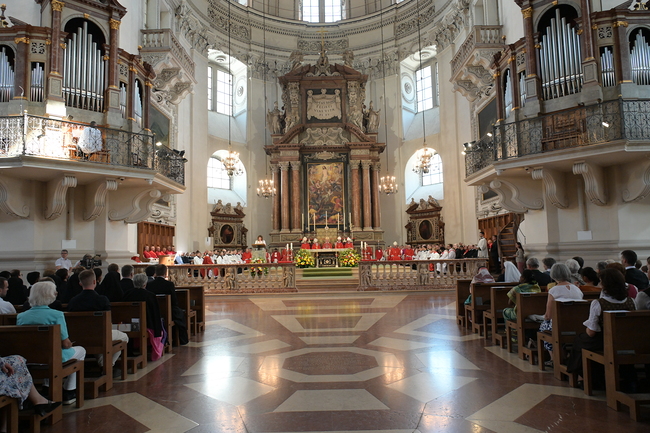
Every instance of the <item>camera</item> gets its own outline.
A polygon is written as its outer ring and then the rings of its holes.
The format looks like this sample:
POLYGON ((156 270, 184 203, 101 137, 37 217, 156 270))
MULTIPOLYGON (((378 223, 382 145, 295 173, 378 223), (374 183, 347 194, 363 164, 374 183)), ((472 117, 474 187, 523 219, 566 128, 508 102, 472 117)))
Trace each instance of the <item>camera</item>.
POLYGON ((80 261, 80 265, 84 267, 86 269, 92 269, 96 267, 100 267, 102 265, 101 256, 100 254, 96 254, 93 256, 89 254, 87 254, 83 256, 83 257, 80 261))

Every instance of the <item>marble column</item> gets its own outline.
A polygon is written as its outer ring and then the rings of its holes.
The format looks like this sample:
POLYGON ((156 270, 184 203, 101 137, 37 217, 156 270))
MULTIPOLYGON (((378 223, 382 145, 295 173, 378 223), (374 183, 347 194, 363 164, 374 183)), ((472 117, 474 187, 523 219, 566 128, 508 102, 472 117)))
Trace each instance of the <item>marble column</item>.
POLYGON ((592 86, 597 87, 600 91, 600 82, 597 62, 595 58, 596 52, 594 38, 594 33, 595 29, 592 28, 591 11, 591 0, 580 0, 581 14, 581 28, 578 33, 582 30, 581 38, 583 46, 582 55, 583 55, 582 64, 584 84, 585 87, 592 86))
MULTIPOLYGON (((112 124, 121 122, 121 116, 119 102, 119 78, 118 65, 119 29, 121 21, 111 18, 109 21, 110 28, 109 41, 109 55, 107 64, 108 82, 108 88, 106 94, 104 110, 108 114, 112 112, 113 116, 119 115, 119 118, 110 116, 107 119, 107 123, 112 124)), ((131 86, 128 91, 132 93, 131 86)))
POLYGON ((363 201, 363 230, 372 230, 372 217, 371 196, 370 177, 370 173, 371 161, 361 161, 362 171, 362 181, 363 189, 362 193, 363 201))
POLYGON ((372 197, 373 224, 374 229, 380 229, 381 225, 381 217, 379 193, 379 177, 381 169, 381 165, 378 161, 372 165, 372 183, 371 187, 372 197))
POLYGON ((292 177, 291 211, 291 232, 302 232, 301 221, 301 212, 302 210, 300 196, 301 164, 300 161, 291 161, 292 177))
MULTIPOLYGON (((522 103, 521 98, 521 93, 519 83, 519 78, 517 70, 515 48, 514 50, 514 43, 511 47, 511 55, 508 62, 511 76, 511 84, 512 99, 513 103, 512 110, 514 112, 520 108, 522 103)), ((510 113, 504 113, 506 119, 510 113)))
MULTIPOLYGON (((282 194, 281 188, 277 188, 278 193, 273 196, 272 222, 273 231, 278 232, 280 231, 280 202, 282 194)), ((276 181, 276 188, 278 182, 280 179, 279 165, 275 164, 271 166, 273 176, 276 181)))
POLYGON ((14 84, 14 95, 13 99, 22 99, 27 100, 30 94, 28 86, 30 70, 29 53, 29 38, 26 34, 25 36, 15 38, 16 48, 16 54, 14 62, 14 69, 15 73, 14 84))
POLYGON ((526 56, 526 71, 527 75, 526 80, 527 90, 527 101, 540 101, 542 97, 541 92, 541 84, 540 79, 537 73, 538 68, 537 63, 537 49, 535 46, 533 15, 533 11, 532 2, 529 2, 527 8, 522 9, 522 13, 524 21, 524 29, 526 56), (529 85, 530 82, 533 86, 529 85))
POLYGON ((62 51, 65 47, 65 44, 61 42, 61 12, 64 6, 64 2, 57 0, 51 0, 52 14, 51 20, 52 42, 50 49, 50 57, 48 79, 48 92, 47 99, 57 101, 63 102, 61 69, 62 59, 62 51))
POLYGON ((355 160, 350 161, 351 171, 351 181, 352 217, 352 221, 350 221, 350 227, 360 228, 361 226, 360 218, 361 210, 361 189, 359 183, 359 167, 360 161, 355 160))
POLYGON ((631 72, 630 54, 627 33, 627 27, 620 21, 618 21, 613 24, 614 48, 613 52, 614 58, 615 73, 618 84, 625 83, 632 83, 631 72))
POLYGON ((289 162, 280 162, 279 165, 281 173, 281 232, 289 232, 290 230, 289 208, 290 204, 289 179, 289 162))

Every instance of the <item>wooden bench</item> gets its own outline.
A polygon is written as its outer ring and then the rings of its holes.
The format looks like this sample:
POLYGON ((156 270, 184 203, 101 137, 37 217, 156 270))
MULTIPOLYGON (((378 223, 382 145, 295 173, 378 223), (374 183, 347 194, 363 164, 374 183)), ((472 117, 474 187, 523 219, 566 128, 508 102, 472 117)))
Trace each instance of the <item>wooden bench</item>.
POLYGON ((470 290, 472 295, 470 304, 465 306, 465 312, 467 328, 472 330, 472 334, 477 332, 481 335, 483 335, 483 312, 489 309, 491 292, 490 294, 490 286, 486 284, 480 284, 472 284, 470 290))
POLYGON ((158 301, 161 317, 164 322, 165 329, 168 335, 167 340, 168 340, 165 346, 165 352, 170 353, 172 352, 172 343, 174 322, 172 318, 172 310, 171 295, 157 294, 156 296, 158 301))
POLYGON ((114 353, 121 352, 122 380, 126 379, 127 359, 126 342, 112 339, 112 328, 111 311, 93 311, 89 312, 65 312, 65 318, 71 340, 85 348, 88 355, 103 355, 103 364, 100 377, 85 377, 86 397, 91 398, 97 398, 101 387, 105 392, 113 388, 112 358, 114 353))
POLYGON ((114 325, 129 324, 133 325, 137 321, 139 324, 139 329, 125 332, 134 346, 136 341, 139 343, 139 351, 137 355, 127 356, 127 367, 130 368, 134 375, 137 371, 138 367, 143 368, 147 366, 148 358, 148 338, 147 325, 146 302, 113 302, 111 305, 111 311, 112 321, 114 325))
POLYGON ((490 286, 490 302, 489 309, 483 312, 483 324, 485 331, 485 336, 486 340, 489 339, 489 335, 491 335, 492 343, 501 347, 505 347, 505 333, 500 333, 497 331, 501 328, 505 329, 505 322, 499 324, 499 320, 503 319, 503 309, 508 306, 509 300, 507 294, 512 288, 512 286, 490 286), (490 329, 491 333, 488 333, 488 329, 490 329))
POLYGON ((650 394, 628 394, 620 390, 619 369, 620 365, 650 364, 650 339, 644 338, 639 331, 646 329, 650 323, 650 309, 641 311, 612 311, 603 313, 604 351, 599 353, 583 349, 582 354, 585 393, 591 396, 591 362, 599 362, 605 365, 605 374, 607 405, 618 412, 621 404, 629 407, 631 419, 637 421, 641 404, 650 404, 650 394))
POLYGON ((18 433, 19 420, 18 419, 18 400, 7 396, 0 395, 0 413, 5 417, 7 425, 7 433, 18 433))
POLYGON ((196 312, 196 326, 199 332, 205 332, 206 312, 206 308, 205 295, 203 286, 184 286, 181 288, 189 290, 190 294, 190 308, 196 312))
POLYGON ((176 292, 178 304, 181 309, 185 311, 185 315, 186 325, 188 332, 192 332, 192 335, 196 335, 198 327, 197 322, 197 311, 191 308, 190 291, 185 288, 180 288, 176 287, 176 292), (194 327, 192 329, 192 323, 194 327))
MULTIPOLYGON (((77 409, 84 406, 84 393, 82 383, 84 383, 84 362, 72 359, 63 364, 62 357, 60 325, 49 325, 35 326, 0 326, 0 356, 19 355, 27 360, 30 373, 35 380, 49 379, 49 393, 48 398, 53 401, 62 401, 63 387, 63 379, 73 373, 77 373, 76 402, 77 409)), ((50 425, 62 420, 62 406, 43 417, 36 415, 30 415, 31 431, 36 433, 40 432, 40 423, 42 419, 48 418, 50 425)))
POLYGON ((464 302, 468 297, 470 293, 471 280, 457 280, 456 289, 456 320, 458 325, 465 327, 466 325, 466 314, 464 302))
POLYGON ((512 333, 515 330, 518 340, 518 355, 520 359, 525 359, 527 355, 530 363, 534 365, 537 351, 526 347, 525 336, 526 330, 533 330, 538 331, 540 323, 527 319, 531 315, 541 315, 545 313, 548 293, 517 293, 516 294, 517 316, 517 321, 506 320, 506 335, 508 352, 513 352, 512 333))
POLYGON ((542 371, 545 369, 543 359, 544 348, 542 342, 545 341, 553 345, 552 358, 553 363, 554 377, 561 381, 565 375, 569 380, 569 384, 573 387, 577 387, 577 376, 566 371, 566 361, 569 353, 564 348, 566 344, 572 344, 576 336, 585 330, 583 323, 589 316, 591 300, 583 300, 581 301, 554 301, 551 307, 552 311, 553 329, 550 331, 538 332, 537 337, 539 367, 542 371))

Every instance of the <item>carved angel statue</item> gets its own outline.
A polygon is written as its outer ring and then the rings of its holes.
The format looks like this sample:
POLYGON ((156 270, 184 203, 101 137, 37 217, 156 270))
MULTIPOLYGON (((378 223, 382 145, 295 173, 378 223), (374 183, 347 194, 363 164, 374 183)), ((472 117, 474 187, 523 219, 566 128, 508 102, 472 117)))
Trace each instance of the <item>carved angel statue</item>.
POLYGON ((241 202, 237 202, 237 204, 234 209, 235 209, 235 212, 240 215, 243 215, 243 205, 242 207, 241 202))
POLYGON ((345 66, 349 67, 353 67, 354 54, 353 51, 348 49, 343 52, 342 57, 345 66))
POLYGON ((269 110, 267 114, 267 123, 268 127, 272 134, 280 134, 282 131, 282 115, 283 113, 279 110, 277 101, 275 101, 273 110, 269 110))
POLYGON ((221 212, 223 208, 223 204, 221 199, 220 198, 213 208, 212 212, 221 212))
POLYGON ((224 206, 223 213, 228 214, 235 214, 235 211, 234 211, 231 203, 228 203, 224 206))
POLYGON ((364 114, 364 117, 366 121, 366 131, 369 133, 376 133, 378 130, 380 121, 379 116, 381 109, 376 111, 373 106, 373 101, 370 102, 368 109, 364 114))
POLYGON ((356 105, 352 105, 351 104, 350 109, 348 116, 348 121, 358 127, 363 131, 364 130, 363 125, 363 114, 360 108, 356 105))
POLYGON ((303 57, 304 57, 302 52, 298 50, 292 52, 289 58, 289 62, 292 64, 291 69, 292 71, 302 66, 303 57))

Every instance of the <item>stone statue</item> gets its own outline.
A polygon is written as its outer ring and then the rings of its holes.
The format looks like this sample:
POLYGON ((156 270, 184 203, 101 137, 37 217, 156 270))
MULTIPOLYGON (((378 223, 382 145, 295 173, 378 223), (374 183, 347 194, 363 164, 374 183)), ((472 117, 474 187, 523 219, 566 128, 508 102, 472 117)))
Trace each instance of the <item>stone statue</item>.
POLYGON ((343 52, 342 57, 345 66, 349 67, 353 67, 354 54, 353 51, 348 49, 343 52))
POLYGON ((241 202, 237 202, 237 204, 234 209, 235 209, 235 212, 240 215, 243 215, 243 205, 242 207, 241 202))
POLYGON ((221 212, 223 208, 223 204, 221 199, 220 198, 213 208, 212 212, 216 212, 217 213, 221 212))
POLYGON ((364 117, 366 121, 366 132, 371 133, 375 133, 378 131, 380 119, 379 118, 379 114, 381 110, 375 111, 373 105, 373 101, 370 102, 368 109, 364 114, 364 117))
POLYGON ((282 112, 279 110, 277 101, 274 101, 274 110, 269 110, 267 116, 267 123, 268 127, 272 134, 280 134, 282 131, 282 127, 281 123, 282 117, 282 112))
POLYGON ((358 106, 354 105, 350 105, 350 111, 348 115, 348 121, 353 124, 359 128, 363 131, 363 114, 358 106))
POLYGON ((301 51, 297 50, 292 52, 289 58, 289 60, 292 64, 291 69, 292 71, 301 67, 302 65, 303 58, 303 54, 301 51))

